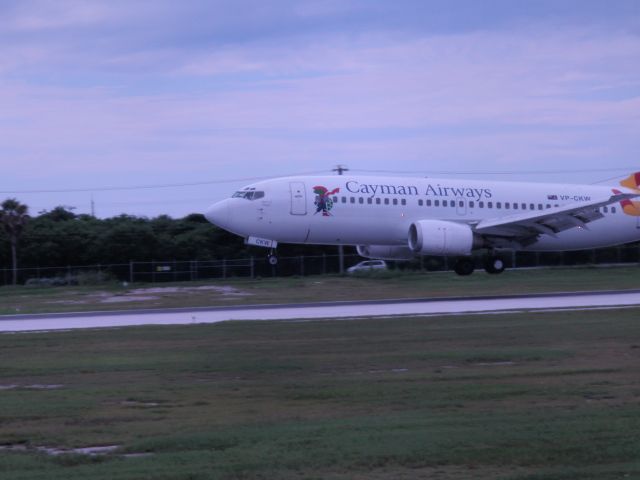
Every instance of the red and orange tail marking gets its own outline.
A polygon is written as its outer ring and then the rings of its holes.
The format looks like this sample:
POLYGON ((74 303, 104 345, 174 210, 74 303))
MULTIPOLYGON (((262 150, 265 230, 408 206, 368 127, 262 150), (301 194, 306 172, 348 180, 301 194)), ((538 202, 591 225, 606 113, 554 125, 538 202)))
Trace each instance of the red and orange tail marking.
POLYGON ((620 182, 620 185, 631 189, 638 190, 640 189, 640 172, 639 172, 632 174, 626 179, 620 182))
MULTIPOLYGON (((640 216, 640 201, 624 200, 620 202, 623 211, 628 215, 635 216, 640 216)), ((632 174, 627 178, 621 181, 620 185, 627 188, 640 192, 640 171, 632 174)), ((617 194, 623 193, 618 190, 614 189, 613 192, 617 194)))

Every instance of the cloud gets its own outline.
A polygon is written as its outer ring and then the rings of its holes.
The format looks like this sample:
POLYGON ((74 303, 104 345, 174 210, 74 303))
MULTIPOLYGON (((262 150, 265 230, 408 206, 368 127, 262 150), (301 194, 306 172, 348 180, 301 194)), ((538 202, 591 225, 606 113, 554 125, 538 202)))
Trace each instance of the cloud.
MULTIPOLYGON (((601 164, 604 157, 628 164, 638 156, 640 117, 640 43, 630 21, 608 18, 577 21, 567 13, 551 23, 539 11, 534 22, 524 23, 521 14, 496 13, 497 18, 486 22, 467 12, 455 17, 447 9, 432 7, 431 12, 450 27, 429 23, 421 31, 418 20, 430 10, 420 2, 405 11, 382 2, 276 2, 267 9, 263 2, 217 3, 191 1, 178 8, 176 2, 115 2, 20 2, 3 5, 7 28, 0 35, 0 163, 12 165, 9 181, 24 185, 36 183, 93 185, 194 179, 205 176, 238 177, 238 169, 264 175, 328 168, 335 163, 346 163, 353 168, 396 168, 403 170, 473 169, 512 166, 557 166, 559 162, 584 166, 601 164)), ((488 4, 487 18, 497 11, 497 2, 488 4)))

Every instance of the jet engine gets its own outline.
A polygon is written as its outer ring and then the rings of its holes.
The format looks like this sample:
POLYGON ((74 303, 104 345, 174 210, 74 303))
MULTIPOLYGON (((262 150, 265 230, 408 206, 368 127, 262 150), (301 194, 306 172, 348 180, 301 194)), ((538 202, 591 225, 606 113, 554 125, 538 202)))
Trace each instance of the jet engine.
POLYGON ((411 260, 415 256, 413 252, 409 247, 403 246, 377 245, 357 245, 357 251, 359 255, 366 258, 382 260, 411 260))
POLYGON ((408 241, 410 249, 417 254, 423 255, 446 256, 453 256, 457 255, 466 256, 470 255, 472 250, 477 247, 476 242, 474 242, 474 234, 470 226, 466 224, 439 220, 419 220, 410 225, 409 232, 408 241))

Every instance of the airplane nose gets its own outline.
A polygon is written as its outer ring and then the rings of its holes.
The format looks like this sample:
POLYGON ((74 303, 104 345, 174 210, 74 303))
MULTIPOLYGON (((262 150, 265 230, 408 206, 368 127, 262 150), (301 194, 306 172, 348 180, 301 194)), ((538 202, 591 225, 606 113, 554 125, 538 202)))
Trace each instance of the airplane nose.
POLYGON ((228 227, 229 223, 229 210, 228 200, 224 200, 214 204, 206 211, 205 216, 210 222, 220 227, 224 228, 228 227))

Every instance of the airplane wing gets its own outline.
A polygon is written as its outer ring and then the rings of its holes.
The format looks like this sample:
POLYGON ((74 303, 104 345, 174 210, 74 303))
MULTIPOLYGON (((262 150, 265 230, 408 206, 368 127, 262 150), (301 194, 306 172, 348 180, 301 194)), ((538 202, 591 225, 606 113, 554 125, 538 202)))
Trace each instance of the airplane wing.
POLYGON ((569 229, 578 227, 588 229, 587 224, 604 216, 599 209, 601 207, 638 197, 640 194, 628 193, 616 193, 608 197, 600 198, 588 203, 574 203, 552 208, 480 221, 475 227, 475 231, 480 234, 489 236, 504 237, 519 241, 524 244, 532 243, 541 234, 556 236, 556 234, 569 229))

